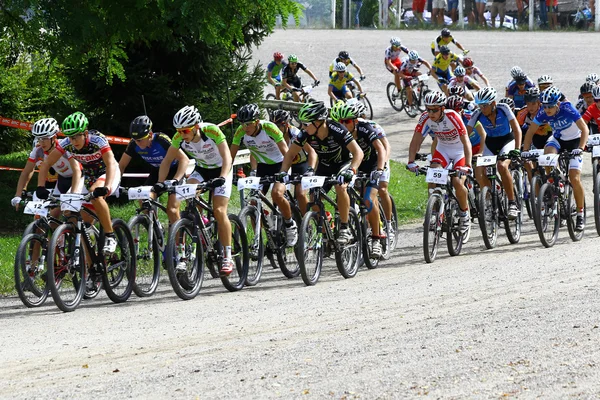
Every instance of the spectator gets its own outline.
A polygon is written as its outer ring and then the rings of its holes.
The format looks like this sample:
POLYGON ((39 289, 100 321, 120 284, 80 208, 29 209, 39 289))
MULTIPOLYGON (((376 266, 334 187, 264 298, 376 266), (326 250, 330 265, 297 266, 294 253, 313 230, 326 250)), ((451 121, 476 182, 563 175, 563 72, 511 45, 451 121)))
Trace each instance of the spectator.
MULTIPOLYGON (((452 19, 453 24, 457 23, 458 17, 458 0, 447 0, 448 12, 449 17, 452 19)), ((442 24, 444 24, 444 19, 442 14, 442 24)))
POLYGON ((558 0, 546 0, 545 4, 547 8, 548 17, 550 24, 550 29, 553 30, 557 28, 558 28, 557 16, 558 10, 558 0))
POLYGON ((516 0, 517 12, 518 12, 517 16, 517 20, 519 24, 523 23, 524 13, 524 7, 523 0, 516 0))
POLYGON ((487 28, 486 23, 486 21, 484 15, 486 4, 486 0, 475 0, 476 6, 476 15, 478 19, 478 23, 487 28))
POLYGON ((539 0, 540 18, 542 28, 543 27, 547 28, 548 24, 547 14, 546 1, 547 0, 539 0))
POLYGON ((439 25, 443 26, 444 24, 444 13, 446 4, 445 0, 433 0, 432 3, 432 10, 433 8, 431 19, 433 25, 435 26, 439 25))
POLYGON ((420 27, 424 25, 423 14, 425 7, 426 0, 413 0, 412 7, 413 14, 417 20, 420 27))
POLYGON ((499 15, 500 16, 499 23, 499 28, 500 30, 503 26, 505 14, 505 10, 506 0, 493 0, 491 8, 491 18, 492 28, 495 28, 496 21, 496 17, 499 15))
MULTIPOLYGON (((474 0, 465 0, 463 1, 465 14, 467 16, 468 20, 469 26, 472 27, 476 24, 477 24, 476 5, 474 0)), ((594 0, 589 0, 592 1, 594 0)))
POLYGON ((359 18, 360 11, 362 7, 363 3, 363 1, 361 0, 353 0, 354 3, 356 8, 354 21, 355 23, 355 28, 357 29, 360 27, 359 18))

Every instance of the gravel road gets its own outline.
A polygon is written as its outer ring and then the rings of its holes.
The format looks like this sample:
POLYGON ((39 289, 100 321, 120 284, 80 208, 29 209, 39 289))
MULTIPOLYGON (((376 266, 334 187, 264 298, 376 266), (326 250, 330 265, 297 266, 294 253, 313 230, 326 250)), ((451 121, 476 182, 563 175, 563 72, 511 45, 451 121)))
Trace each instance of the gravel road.
MULTIPOLYGON (((63 314, 51 303, 35 310, 24 309, 17 298, 0 298, 0 398, 231 398, 384 399, 428 397, 450 399, 527 398, 600 398, 600 296, 597 248, 600 242, 590 217, 584 240, 573 244, 563 228, 553 249, 544 249, 528 219, 519 245, 510 245, 502 232, 497 249, 485 250, 477 229, 459 257, 449 257, 443 246, 435 264, 423 263, 421 227, 417 224, 402 227, 400 250, 376 270, 361 270, 354 279, 344 280, 330 263, 316 287, 305 287, 300 279, 288 280, 270 268, 259 286, 228 294, 219 281, 208 280, 198 298, 184 303, 176 297, 165 279, 154 297, 114 305, 103 295, 82 305, 75 313, 63 314)), ((347 49, 369 76, 364 83, 375 108, 375 117, 387 130, 397 159, 404 162, 415 121, 393 112, 383 91, 390 76, 382 65, 383 51, 390 36, 398 33, 404 44, 426 56, 435 32, 335 31, 277 31, 255 53, 256 59, 266 63, 273 51, 294 52, 325 82, 327 66, 339 50, 347 49)), ((600 54, 593 51, 598 36, 591 33, 516 33, 458 32, 455 37, 470 50, 475 60, 496 87, 504 87, 511 66, 518 64, 534 78, 548 72, 571 99, 575 97, 586 74, 599 71, 600 54)), ((325 99, 325 83, 314 94, 325 99)), ((587 159, 586 188, 590 191, 589 163, 587 159)))

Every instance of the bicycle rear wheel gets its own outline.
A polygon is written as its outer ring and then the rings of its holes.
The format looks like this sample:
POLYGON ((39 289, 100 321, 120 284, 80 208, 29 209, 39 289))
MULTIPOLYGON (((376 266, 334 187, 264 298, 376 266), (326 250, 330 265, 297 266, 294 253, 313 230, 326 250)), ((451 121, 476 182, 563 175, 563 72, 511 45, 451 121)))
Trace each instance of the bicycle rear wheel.
POLYGON ((298 246, 298 260, 302 279, 307 286, 312 286, 316 284, 319 279, 322 267, 323 259, 323 238, 322 227, 319 223, 319 215, 314 211, 309 211, 304 215, 299 233, 298 246))
POLYGON ((260 222, 260 216, 257 207, 253 205, 246 205, 240 212, 239 217, 244 227, 248 243, 249 257, 249 267, 245 285, 249 286, 253 286, 257 284, 261 276, 263 267, 264 251, 263 232, 260 222))
POLYGON ((172 225, 170 230, 165 253, 165 258, 169 279, 175 293, 183 300, 189 300, 195 298, 200 291, 203 283, 204 274, 203 261, 204 263, 203 247, 199 236, 198 231, 191 220, 186 218, 179 220, 172 225))
POLYGON ((461 233, 460 228, 460 223, 459 208, 458 204, 454 199, 450 199, 448 207, 445 212, 445 221, 447 245, 448 251, 451 256, 456 256, 460 254, 462 247, 465 234, 461 233))
POLYGON ((386 89, 388 99, 393 109, 399 112, 403 110, 404 106, 404 103, 398 91, 394 82, 389 82, 386 89))
POLYGON ((232 272, 228 275, 220 274, 221 280, 226 289, 232 292, 237 291, 243 288, 248 275, 249 259, 248 247, 245 229, 241 221, 237 215, 229 214, 228 216, 231 224, 231 231, 232 235, 231 242, 231 255, 235 265, 232 272))
MULTIPOLYGON (((345 245, 343 247, 342 251, 336 251, 335 254, 336 263, 339 271, 342 276, 347 279, 352 278, 357 274, 361 258, 361 250, 363 245, 363 241, 360 222, 356 211, 352 206, 349 210, 348 226, 351 232, 352 239, 345 245)), ((365 255, 365 261, 367 256, 365 255)))
POLYGON ((86 271, 83 246, 76 247, 76 228, 71 224, 63 224, 56 229, 53 234, 48 247, 48 262, 47 281, 49 289, 58 308, 65 312, 74 311, 79 305, 83 297, 85 291, 86 271))
POLYGON ((133 290, 138 297, 147 297, 152 295, 156 290, 159 282, 161 265, 161 256, 156 233, 151 236, 149 232, 150 220, 148 216, 144 215, 136 215, 128 223, 132 235, 137 264, 133 290))
POLYGON ((426 111, 426 106, 424 100, 425 97, 430 91, 432 91, 427 88, 422 88, 420 94, 418 98, 418 107, 419 111, 424 112, 426 111))
MULTIPOLYGON (((511 175, 516 206, 517 205, 518 212, 517 219, 511 220, 507 217, 504 221, 505 230, 509 241, 511 244, 515 244, 519 242, 521 234, 523 211, 522 177, 519 171, 512 171, 511 175)), ((508 212, 508 199, 506 202, 506 209, 508 212)))
MULTIPOLYGON (((300 274, 300 268, 297 255, 299 246, 297 242, 294 247, 287 246, 285 236, 281 237, 282 241, 276 255, 277 257, 277 263, 283 274, 289 279, 296 277, 300 274)), ((299 230, 302 220, 299 210, 292 207, 292 216, 299 230)), ((282 222, 279 231, 279 232, 283 232, 284 228, 282 218, 277 219, 282 222)))
POLYGON ((498 226, 498 217, 497 217, 499 210, 494 210, 493 207, 493 199, 492 201, 493 194, 491 190, 487 185, 481 189, 479 200, 479 223, 484 243, 487 249, 491 249, 495 247, 497 242, 498 226))
POLYGON ((593 193, 594 197, 594 219, 596 230, 598 235, 600 235, 600 181, 598 178, 595 182, 595 188, 593 193))
POLYGON ((429 197, 426 208, 423 233, 423 243, 424 257, 427 263, 432 263, 436 257, 442 228, 441 220, 442 216, 440 214, 443 205, 443 201, 440 195, 435 193, 429 197))
POLYGON ((545 182, 542 186, 538 195, 538 202, 536 208, 537 227, 540 240, 545 247, 552 247, 557 239, 560 225, 560 215, 558 207, 558 200, 554 193, 555 189, 553 185, 545 182))
MULTIPOLYGON (((567 198, 566 209, 567 226, 570 238, 574 241, 579 241, 583 238, 584 230, 580 231, 575 231, 577 214, 578 210, 575 201, 573 187, 569 184, 565 185, 566 195, 567 198)), ((584 205, 583 210, 584 210, 583 217, 585 224, 586 214, 586 208, 584 205)))
POLYGON ((120 219, 113 219, 112 223, 115 236, 117 240, 117 246, 115 252, 104 256, 105 268, 102 275, 104 289, 108 297, 115 303, 121 303, 127 301, 133 290, 133 286, 136 274, 136 254, 132 235, 126 223, 120 219))
POLYGON ((393 228, 392 223, 388 224, 386 220, 386 216, 381 202, 379 202, 380 224, 380 232, 385 235, 385 239, 381 239, 382 249, 382 259, 386 260, 390 258, 393 247, 393 242, 395 235, 391 232, 393 228))
POLYGON ((404 87, 401 92, 401 95, 402 101, 404 105, 404 110, 409 117, 411 118, 415 118, 418 114, 419 113, 417 99, 413 90, 412 95, 412 105, 409 106, 408 99, 408 94, 407 87, 404 87))
MULTIPOLYGON (((363 215, 362 212, 359 218, 361 231, 361 235, 363 239, 361 248, 364 262, 365 266, 369 269, 377 269, 379 262, 379 258, 372 258, 372 246, 373 240, 381 240, 380 238, 376 238, 376 239, 372 237, 372 229, 369 227, 369 223, 367 219, 367 215, 363 215)), ((382 256, 383 252, 385 244, 382 247, 382 256)), ((381 223, 380 225, 380 233, 381 231, 381 223)))
POLYGON ((15 287, 20 298, 24 305, 30 308, 41 306, 46 301, 49 291, 47 283, 46 285, 47 271, 46 263, 47 261, 47 249, 48 239, 41 235, 31 233, 24 236, 19 245, 15 258, 14 269, 15 287))
POLYGON ((373 110, 370 101, 366 95, 360 97, 359 101, 364 105, 366 110, 365 114, 365 118, 369 120, 373 120, 373 110))

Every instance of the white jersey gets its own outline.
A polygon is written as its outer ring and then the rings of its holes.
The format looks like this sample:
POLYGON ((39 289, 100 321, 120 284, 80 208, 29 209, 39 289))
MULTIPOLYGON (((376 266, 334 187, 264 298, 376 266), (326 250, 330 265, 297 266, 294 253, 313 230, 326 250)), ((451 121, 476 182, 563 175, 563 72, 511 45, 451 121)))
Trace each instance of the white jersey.
POLYGON ((465 75, 463 80, 462 82, 458 81, 457 77, 456 76, 452 77, 448 85, 448 88, 454 87, 458 87, 459 86, 468 89, 467 85, 471 85, 474 79, 467 75, 465 75))
POLYGON ((422 114, 416 127, 415 131, 422 134, 426 132, 438 139, 437 147, 446 147, 454 149, 462 149, 463 145, 460 136, 464 136, 467 135, 467 131, 461 117, 456 111, 446 109, 444 112, 444 116, 441 121, 437 122, 432 120, 426 112, 422 114))
POLYGON ((243 142, 259 164, 276 164, 283 161, 284 156, 278 146, 278 143, 283 141, 283 135, 277 126, 271 122, 262 120, 260 122, 261 131, 255 136, 251 136, 245 133, 241 125, 236 131, 232 143, 238 146, 243 142))
MULTIPOLYGON (((66 178, 72 177, 73 173, 73 170, 69 161, 73 156, 67 153, 63 153, 56 163, 51 166, 56 172, 59 175, 66 178)), ((28 161, 34 163, 37 167, 48 157, 48 153, 44 152, 42 148, 39 144, 36 144, 32 150, 29 156, 28 161)))

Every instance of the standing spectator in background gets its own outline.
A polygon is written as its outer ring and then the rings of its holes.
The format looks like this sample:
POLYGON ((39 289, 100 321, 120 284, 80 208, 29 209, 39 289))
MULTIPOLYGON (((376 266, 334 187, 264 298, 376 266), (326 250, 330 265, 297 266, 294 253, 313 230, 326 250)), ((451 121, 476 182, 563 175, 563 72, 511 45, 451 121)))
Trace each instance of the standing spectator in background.
POLYGON ((431 21, 434 26, 438 26, 439 25, 443 26, 444 24, 444 16, 445 6, 446 4, 445 0, 432 0, 432 10, 431 21))
POLYGON ((468 23, 470 27, 474 27, 478 22, 476 21, 478 21, 476 13, 476 9, 475 0, 465 0, 463 1, 465 14, 466 15, 468 19, 468 23))
POLYGON ((546 4, 546 0, 539 0, 539 4, 541 27, 547 28, 548 24, 547 11, 546 4))
POLYGON ((475 0, 476 6, 476 14, 478 21, 478 23, 484 27, 484 28, 488 28, 487 27, 486 21, 484 15, 486 4, 486 0, 475 0))
MULTIPOLYGON (((447 0, 448 10, 448 14, 452 19, 453 24, 457 23, 458 17, 458 0, 447 0)), ((444 22, 443 16, 442 15, 442 25, 444 22)))
POLYGON ((516 0, 517 12, 518 12, 517 17, 518 23, 520 24, 524 23, 528 23, 527 21, 523 21, 524 15, 524 7, 523 0, 516 0))
POLYGON ((553 30, 557 28, 558 28, 557 16, 558 10, 558 0, 546 0, 546 4, 549 22, 550 22, 550 29, 553 30))
POLYGON ((413 14, 417 20, 420 27, 422 27, 424 24, 423 14, 425 7, 426 0, 413 0, 412 7, 413 14))
POLYGON ((354 21, 355 27, 356 29, 360 28, 359 17, 360 11, 362 7, 363 3, 363 1, 361 0, 353 0, 354 3, 356 8, 354 21))
POLYGON ((505 10, 506 0, 493 0, 491 8, 491 18, 492 28, 495 28, 496 21, 496 17, 499 15, 500 16, 499 23, 499 27, 497 28, 501 29, 503 26, 505 14, 505 10))

